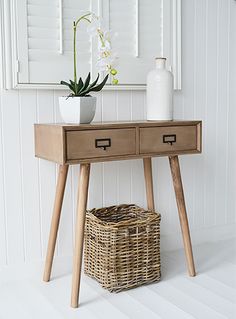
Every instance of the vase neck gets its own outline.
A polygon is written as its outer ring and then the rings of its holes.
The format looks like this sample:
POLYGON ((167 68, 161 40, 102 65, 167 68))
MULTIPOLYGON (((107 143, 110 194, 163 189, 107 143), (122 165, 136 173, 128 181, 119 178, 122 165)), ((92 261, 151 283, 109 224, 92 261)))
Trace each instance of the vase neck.
POLYGON ((166 59, 164 58, 156 58, 156 68, 159 69, 165 69, 166 67, 166 59))

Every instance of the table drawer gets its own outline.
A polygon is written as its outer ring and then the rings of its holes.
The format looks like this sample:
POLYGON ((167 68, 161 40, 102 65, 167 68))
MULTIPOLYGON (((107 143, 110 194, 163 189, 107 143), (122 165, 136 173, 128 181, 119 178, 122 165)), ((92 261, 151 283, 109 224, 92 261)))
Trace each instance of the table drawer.
POLYGON ((136 152, 136 147, 135 129, 112 129, 98 130, 76 131, 66 131, 66 154, 67 160, 85 159, 90 158, 115 156, 130 155, 134 155, 136 152))
POLYGON ((140 129, 140 154, 151 153, 156 153, 180 151, 186 151, 197 150, 197 126, 192 125, 190 126, 180 126, 158 127, 148 127, 140 129))

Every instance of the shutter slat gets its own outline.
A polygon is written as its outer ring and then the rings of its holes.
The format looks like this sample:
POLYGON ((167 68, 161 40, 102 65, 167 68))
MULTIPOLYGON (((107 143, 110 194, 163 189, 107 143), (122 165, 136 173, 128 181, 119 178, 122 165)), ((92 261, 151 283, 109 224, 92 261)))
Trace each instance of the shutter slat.
POLYGON ((28 28, 32 26, 44 28, 48 28, 52 32, 54 32, 54 29, 58 29, 59 27, 59 21, 58 19, 54 19, 42 17, 34 17, 28 16, 27 23, 28 21, 28 28))
POLYGON ((56 29, 54 32, 50 32, 52 31, 48 28, 43 28, 32 27, 28 28, 28 38, 37 39, 59 39, 59 30, 56 29))
MULTIPOLYGON (((28 29, 28 38, 37 39, 59 39, 60 33, 59 35, 59 30, 57 30, 57 29, 52 32, 51 32, 50 28, 30 27, 28 29)), ((86 33, 84 32, 78 32, 77 35, 77 43, 84 41, 88 42, 88 37, 86 33)), ((68 40, 71 41, 72 35, 72 30, 70 29, 65 29, 64 28, 63 33, 64 40, 68 40)))
MULTIPOLYGON (((58 62, 57 60, 54 64, 52 61, 45 62, 43 63, 45 72, 42 72, 42 62, 35 61, 31 61, 30 63, 29 61, 29 68, 31 69, 30 78, 30 82, 33 83, 60 83, 61 80, 65 80, 72 79, 73 77, 73 68, 71 64, 71 61, 67 62, 68 61, 64 61, 64 68, 62 68, 58 67, 58 62), (48 72, 52 76, 48 77, 48 72), (66 68, 66 72, 65 74, 65 70, 66 68)), ((85 77, 88 73, 88 71, 91 67, 92 66, 88 63, 82 63, 78 64, 78 76, 82 76, 85 77)))
POLYGON ((28 5, 27 8, 27 12, 28 16, 35 17, 53 18, 58 18, 59 16, 59 7, 57 7, 55 8, 54 6, 50 5, 50 1, 48 6, 42 6, 36 5, 38 6, 32 5, 28 5))
POLYGON ((58 7, 58 0, 49 0, 51 1, 45 0, 28 0, 27 3, 29 5, 33 5, 46 6, 44 7, 48 8, 48 5, 55 7, 53 8, 58 7))
MULTIPOLYGON (((54 50, 59 44, 59 40, 49 39, 41 39, 29 38, 28 41, 29 49, 35 49, 54 50)), ((91 46, 90 42, 84 41, 77 41, 77 47, 79 48, 78 52, 82 52, 85 51, 89 52, 91 48, 91 46)), ((63 42, 65 43, 66 51, 69 50, 71 50, 72 52, 73 44, 72 42, 67 40, 63 42)))
MULTIPOLYGON (((43 49, 44 50, 37 49, 31 50, 30 48, 29 53, 29 60, 32 61, 54 61, 58 63, 60 63, 61 58, 59 54, 57 55, 53 52, 52 51, 43 49)), ((85 52, 78 53, 77 57, 79 58, 77 59, 83 59, 83 62, 86 62, 88 52, 85 51, 85 52)), ((73 52, 74 51, 67 51, 64 55, 64 60, 72 61, 71 60, 71 56, 73 52)))

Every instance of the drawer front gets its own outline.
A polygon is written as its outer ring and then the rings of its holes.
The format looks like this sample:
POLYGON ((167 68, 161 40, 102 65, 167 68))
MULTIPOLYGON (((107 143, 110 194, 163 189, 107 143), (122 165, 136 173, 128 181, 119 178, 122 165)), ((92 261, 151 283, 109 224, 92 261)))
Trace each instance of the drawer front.
POLYGON ((136 148, 135 129, 110 129, 106 130, 98 130, 76 131, 66 131, 66 144, 67 148, 66 152, 67 156, 67 160, 85 159, 90 158, 115 156, 130 155, 134 155, 136 152, 136 148))
POLYGON ((140 154, 151 153, 156 153, 180 151, 186 151, 197 150, 197 127, 193 125, 194 126, 182 126, 160 127, 149 127, 140 129, 140 154))

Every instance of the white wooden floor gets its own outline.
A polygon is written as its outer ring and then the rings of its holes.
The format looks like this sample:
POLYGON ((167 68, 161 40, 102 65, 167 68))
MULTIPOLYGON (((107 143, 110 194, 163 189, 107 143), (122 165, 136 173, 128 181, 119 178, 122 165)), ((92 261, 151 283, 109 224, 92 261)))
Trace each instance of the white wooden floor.
POLYGON ((80 301, 81 307, 73 310, 69 306, 70 300, 71 272, 71 259, 60 260, 55 263, 53 273, 53 280, 49 283, 41 282, 42 264, 24 265, 16 267, 10 267, 0 270, 0 319, 7 319, 69 319, 74 318, 85 319, 105 319, 109 318, 116 319, 132 318, 139 319, 143 318, 154 319, 162 318, 167 319, 188 319, 192 318, 209 319, 236 318, 236 240, 230 240, 217 243, 211 243, 195 247, 194 252, 198 274, 195 278, 191 278, 186 275, 183 251, 168 252, 162 254, 162 282, 115 294, 112 294, 104 290, 93 280, 87 277, 83 276, 82 280, 80 301))

